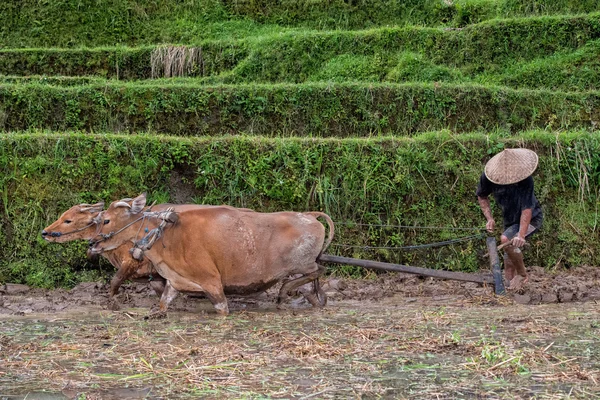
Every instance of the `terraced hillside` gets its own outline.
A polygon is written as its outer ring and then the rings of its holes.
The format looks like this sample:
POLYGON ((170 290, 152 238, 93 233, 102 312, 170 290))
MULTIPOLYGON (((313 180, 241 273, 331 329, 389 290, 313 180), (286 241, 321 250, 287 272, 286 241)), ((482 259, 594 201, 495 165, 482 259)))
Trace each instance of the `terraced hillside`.
MULTIPOLYGON (((39 238, 39 231, 72 204, 129 197, 146 190, 151 200, 236 205, 264 211, 317 209, 328 212, 340 226, 331 253, 469 271, 486 264, 478 254, 483 242, 480 237, 428 254, 395 251, 395 247, 480 235, 484 222, 473 193, 486 159, 506 146, 526 146, 539 152, 541 161, 536 177, 536 193, 545 207, 546 225, 527 253, 528 262, 550 268, 599 263, 598 198, 600 187, 600 142, 597 131, 600 115, 600 1, 443 0, 385 1, 359 0, 239 1, 197 0, 180 1, 50 0, 44 2, 5 0, 0 6, 0 280, 46 287, 69 285, 97 276, 98 266, 84 257, 84 244, 48 245, 39 238), (404 229, 395 226, 436 226, 444 229, 404 229)), ((353 269, 336 267, 338 272, 355 273, 353 269)))

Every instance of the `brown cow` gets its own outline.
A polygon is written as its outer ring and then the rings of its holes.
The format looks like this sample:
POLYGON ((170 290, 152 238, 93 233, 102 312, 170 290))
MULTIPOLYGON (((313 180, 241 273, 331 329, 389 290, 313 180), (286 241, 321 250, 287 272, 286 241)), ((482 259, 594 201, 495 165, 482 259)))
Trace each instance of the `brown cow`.
MULTIPOLYGON (((316 262, 323 250, 331 243, 334 233, 333 222, 329 216, 320 212, 309 212, 247 213, 231 207, 214 207, 177 212, 177 219, 164 229, 159 243, 144 252, 167 282, 160 303, 160 310, 164 313, 179 291, 205 293, 219 314, 229 314, 228 306, 225 294, 248 294, 264 291, 279 281, 297 274, 302 276, 285 282, 280 289, 278 303, 291 291, 309 282, 317 281, 325 269, 316 262), (316 218, 323 217, 329 226, 329 235, 325 243, 325 228, 316 218)), ((102 215, 106 223, 102 228, 103 238, 90 249, 94 253, 100 253, 117 248, 127 241, 136 242, 136 233, 141 229, 151 231, 159 226, 160 220, 143 213, 146 201, 145 195, 141 195, 131 201, 114 201, 102 215)), ((318 302, 324 303, 324 292, 314 293, 323 297, 318 302)), ((320 290, 315 282, 315 292, 320 290)))
MULTIPOLYGON (((62 243, 77 240, 90 240, 97 236, 103 221, 100 215, 103 209, 104 202, 94 204, 82 204, 74 206, 65 212, 53 223, 44 229, 41 234, 46 241, 51 242, 62 243)), ((116 295, 123 281, 129 279, 140 282, 149 282, 160 299, 165 286, 165 280, 156 271, 151 263, 145 258, 140 261, 134 259, 130 253, 131 243, 126 243, 121 246, 101 254, 118 270, 110 282, 109 297, 109 308, 114 310, 119 309, 119 305, 114 296, 116 295)), ((153 210, 160 211, 172 206, 179 210, 191 208, 211 207, 203 205, 177 205, 163 204, 152 207, 153 210)))
MULTIPOLYGON (((51 242, 62 243, 77 240, 91 240, 96 236, 102 221, 99 215, 103 209, 104 203, 98 203, 93 205, 82 204, 74 206, 61 215, 59 219, 44 229, 41 234, 46 241, 51 242)), ((143 282, 148 282, 160 298, 166 284, 164 278, 157 274, 147 258, 140 261, 133 258, 130 253, 131 245, 125 243, 124 245, 102 254, 118 271, 111 280, 109 294, 109 308, 118 310, 119 306, 114 297, 123 281, 130 279, 143 282)))

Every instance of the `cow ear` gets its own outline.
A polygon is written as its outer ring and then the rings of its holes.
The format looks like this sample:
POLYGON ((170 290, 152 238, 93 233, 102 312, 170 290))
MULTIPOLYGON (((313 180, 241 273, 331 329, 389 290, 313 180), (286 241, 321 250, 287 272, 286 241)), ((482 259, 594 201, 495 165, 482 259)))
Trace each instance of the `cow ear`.
POLYGON ((134 214, 140 213, 143 209, 146 203, 146 194, 144 193, 133 199, 130 212, 134 214))

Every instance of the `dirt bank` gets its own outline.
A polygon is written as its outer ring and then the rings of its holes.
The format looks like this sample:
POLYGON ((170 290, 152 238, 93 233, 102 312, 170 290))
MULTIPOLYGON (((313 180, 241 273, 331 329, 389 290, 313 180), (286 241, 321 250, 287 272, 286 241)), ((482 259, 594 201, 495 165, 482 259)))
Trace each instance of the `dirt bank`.
MULTIPOLYGON (((493 288, 477 284, 429 278, 423 278, 413 275, 396 273, 373 275, 371 279, 353 279, 329 278, 323 279, 323 288, 326 292, 330 302, 351 300, 368 301, 376 301, 393 296, 401 297, 410 301, 417 298, 421 301, 436 301, 442 299, 446 301, 483 301, 506 304, 513 301, 522 304, 559 303, 600 299, 600 268, 590 267, 582 267, 554 272, 547 272, 541 268, 533 267, 530 271, 530 281, 522 291, 514 293, 509 292, 505 297, 493 297, 493 288)), ((106 308, 108 296, 108 285, 100 282, 90 282, 81 284, 70 290, 61 289, 53 290, 30 289, 23 285, 8 285, 0 286, 0 314, 26 314, 44 312, 70 311, 85 307, 106 308)), ((151 308, 156 306, 158 300, 148 285, 139 283, 131 283, 123 285, 118 298, 123 308, 151 308)), ((274 304, 278 288, 276 287, 263 294, 245 297, 230 297, 231 310, 270 308, 274 304)), ((181 294, 173 303, 171 307, 172 311, 196 311, 206 308, 207 300, 181 294)), ((307 306, 302 298, 295 298, 287 305, 292 308, 307 306)))

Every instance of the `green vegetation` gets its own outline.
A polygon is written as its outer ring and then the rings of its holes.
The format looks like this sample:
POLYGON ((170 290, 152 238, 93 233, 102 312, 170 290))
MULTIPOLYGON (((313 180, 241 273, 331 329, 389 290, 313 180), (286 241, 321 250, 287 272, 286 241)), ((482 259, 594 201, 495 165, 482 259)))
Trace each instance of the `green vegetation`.
MULTIPOLYGON (((487 157, 508 145, 535 148, 542 156, 535 187, 546 212, 546 226, 527 253, 528 262, 547 267, 598 264, 597 207, 600 179, 598 125, 600 117, 600 3, 596 0, 412 0, 408 1, 340 0, 188 0, 184 1, 90 0, 5 1, 0 4, 0 241, 0 282, 8 280, 39 286, 72 285, 97 273, 99 265, 84 258, 84 244, 52 245, 42 241, 38 232, 76 202, 108 201, 146 191, 153 200, 237 205, 264 211, 321 209, 340 223, 332 253, 471 272, 486 263, 477 256, 483 242, 478 239, 425 255, 386 249, 368 250, 363 246, 397 247, 451 239, 474 232, 398 230, 390 227, 365 227, 356 223, 482 227, 483 219, 472 194, 487 157)), ((337 267, 337 272, 356 273, 352 268, 337 267)))
POLYGON ((266 85, 204 86, 187 84, 161 85, 110 84, 69 87, 56 87, 45 85, 0 85, 0 127, 10 131, 34 128, 62 130, 69 129, 83 129, 91 131, 125 131, 132 132, 148 130, 166 134, 210 136, 241 133, 267 136, 366 137, 374 135, 406 135, 448 128, 458 132, 501 129, 515 131, 534 128, 562 129, 591 128, 600 120, 600 97, 598 92, 570 93, 508 89, 475 85, 389 84, 344 84, 266 85))
MULTIPOLYGON (((83 202, 110 201, 147 191, 153 200, 218 204, 224 203, 266 211, 322 209, 340 223, 336 243, 345 245, 398 246, 426 243, 469 235, 475 232, 395 230, 380 230, 343 224, 349 222, 357 223, 481 228, 484 222, 473 195, 487 153, 497 151, 498 145, 523 143, 539 152, 541 163, 536 176, 537 192, 548 216, 544 230, 534 242, 536 250, 527 253, 532 263, 551 267, 559 261, 567 265, 599 262, 594 251, 597 241, 597 188, 600 183, 600 142, 596 135, 580 132, 557 135, 540 131, 526 132, 510 140, 500 133, 493 135, 475 134, 455 135, 446 131, 424 134, 414 138, 326 139, 273 139, 238 136, 219 138, 186 139, 150 135, 118 136, 106 134, 39 132, 5 134, 0 141, 0 187, 3 230, 0 235, 0 280, 17 280, 44 286, 75 283, 74 271, 91 269, 81 245, 46 244, 39 235, 40 231, 71 205, 83 202), (178 193, 190 193, 183 200, 178 193)), ((468 270, 486 264, 476 253, 484 241, 480 240, 456 249, 452 257, 435 259, 435 267, 468 270)), ((346 255, 397 261, 413 261, 413 253, 394 254, 333 246, 331 251, 346 255)))
MULTIPOLYGON (((492 21, 456 30, 437 28, 393 27, 359 31, 305 31, 267 36, 259 39, 205 41, 189 47, 198 51, 197 60, 185 75, 204 78, 199 83, 301 83, 311 81, 343 82, 356 80, 374 82, 442 81, 495 83, 516 87, 588 90, 598 88, 596 70, 600 33, 600 13, 576 17, 547 17, 492 21), (563 83, 565 75, 576 75, 563 83)), ((6 49, 0 51, 0 73, 7 75, 58 75, 71 76, 88 75, 125 80, 151 78, 153 68, 157 77, 164 77, 165 65, 181 61, 173 53, 162 62, 152 61, 152 52, 165 46, 132 48, 124 47, 84 49, 6 49)))
POLYGON ((382 0, 284 0, 280 1, 254 0, 196 0, 176 1, 152 0, 148 1, 130 0, 49 0, 42 2, 31 0, 5 0, 0 5, 0 13, 3 22, 0 26, 0 47, 86 47, 124 45, 134 46, 161 43, 196 44, 203 40, 255 37, 277 35, 282 31, 291 32, 305 29, 324 30, 348 30, 373 28, 385 26, 434 26, 459 27, 499 18, 514 18, 564 14, 569 15, 594 12, 600 9, 599 0, 548 0, 536 1, 514 0, 414 0, 404 1, 382 0))

